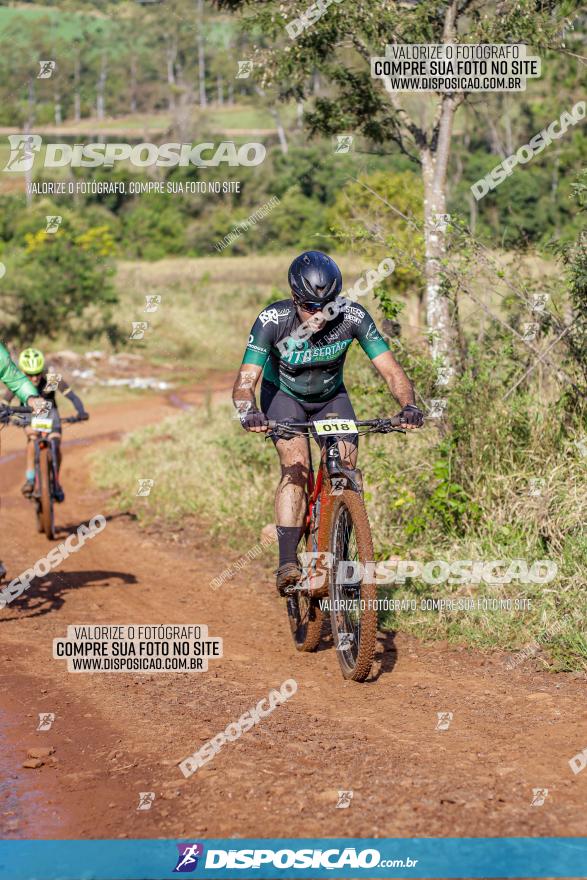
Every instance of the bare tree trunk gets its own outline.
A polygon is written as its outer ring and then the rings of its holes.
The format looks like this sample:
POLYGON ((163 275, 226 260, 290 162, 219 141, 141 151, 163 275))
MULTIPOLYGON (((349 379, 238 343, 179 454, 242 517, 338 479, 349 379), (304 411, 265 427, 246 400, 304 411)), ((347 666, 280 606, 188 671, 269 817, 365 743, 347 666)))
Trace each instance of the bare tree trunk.
POLYGON ((137 60, 135 55, 133 53, 130 60, 130 110, 131 114, 137 113, 137 99, 136 95, 137 85, 137 60))
POLYGON ((504 96, 504 125, 506 137, 506 153, 508 156, 513 154, 515 151, 513 140, 513 136, 510 113, 511 107, 511 103, 504 96))
POLYGON ((443 366, 454 367, 455 335, 451 317, 449 299, 442 293, 442 261, 446 252, 446 235, 445 230, 437 215, 446 213, 446 176, 456 101, 453 95, 446 95, 442 97, 442 104, 438 140, 434 151, 429 147, 422 148, 421 154, 423 173, 424 192, 426 305, 427 326, 431 336, 431 351, 433 358, 441 360, 443 366))
POLYGON ((217 88, 218 104, 223 106, 224 102, 224 88, 223 79, 220 73, 217 76, 217 88))
MULTIPOLYGON (((454 360, 456 336, 448 298, 442 291, 442 262, 446 252, 446 230, 437 215, 446 213, 446 182, 454 116, 458 100, 454 94, 445 94, 440 99, 440 110, 436 134, 432 141, 421 148, 421 155, 424 190, 425 275, 426 283, 426 313, 427 325, 431 338, 431 353, 433 358, 439 360, 442 366, 454 369, 454 360)), ((446 10, 443 37, 443 43, 454 42, 457 0, 453 0, 446 10)))
MULTIPOLYGON (((271 106, 267 108, 275 122, 276 128, 281 150, 284 155, 288 155, 288 144, 284 128, 277 108, 271 106)), ((255 86, 255 90, 260 97, 265 98, 267 93, 259 86, 255 86)))
POLYGON ((494 115, 493 108, 488 108, 484 104, 483 111, 485 120, 489 129, 491 146, 492 152, 502 158, 506 158, 506 153, 496 126, 494 120, 494 115))
POLYGON ((54 117, 55 125, 57 126, 61 125, 62 121, 62 114, 61 99, 60 95, 57 91, 54 96, 54 117))
POLYGON ((283 154, 286 155, 288 154, 288 144, 284 128, 279 114, 277 110, 273 110, 271 114, 275 120, 280 147, 283 154))
POLYGON ((79 48, 76 47, 74 65, 74 121, 79 122, 81 118, 81 106, 80 87, 81 71, 80 52, 79 48))
POLYGON ((304 105, 302 100, 298 100, 296 107, 296 114, 297 120, 296 124, 298 129, 303 129, 304 105))
POLYGON ((203 22, 203 0, 198 0, 198 34, 197 38, 198 60, 199 90, 199 102, 201 108, 207 108, 207 100, 205 80, 205 60, 204 45, 203 22))
POLYGON ((169 88, 168 91, 168 108, 171 113, 173 113, 175 109, 175 88, 176 84, 175 67, 175 61, 177 54, 177 47, 175 43, 168 43, 166 47, 167 82, 169 88))
POLYGON ((106 53, 102 53, 100 65, 100 71, 97 86, 96 111, 98 120, 103 120, 105 115, 105 88, 107 77, 107 60, 106 53))
POLYGON ((180 91, 176 114, 176 125, 179 139, 182 143, 187 140, 189 125, 191 96, 191 92, 185 80, 182 66, 176 64, 176 79, 177 85, 180 91))
MULTIPOLYGON (((34 80, 29 77, 28 86, 28 102, 27 115, 25 125, 25 137, 30 134, 31 129, 34 123, 35 105, 34 80)), ((27 207, 30 207, 32 203, 32 164, 30 168, 26 162, 24 175, 25 185, 25 195, 27 207)))
POLYGON ((234 88, 233 84, 229 81, 228 88, 228 104, 232 106, 234 102, 234 88))
POLYGON ((478 205, 477 201, 469 190, 467 193, 467 199, 469 207, 469 225, 472 236, 476 231, 476 226, 478 211, 478 205))

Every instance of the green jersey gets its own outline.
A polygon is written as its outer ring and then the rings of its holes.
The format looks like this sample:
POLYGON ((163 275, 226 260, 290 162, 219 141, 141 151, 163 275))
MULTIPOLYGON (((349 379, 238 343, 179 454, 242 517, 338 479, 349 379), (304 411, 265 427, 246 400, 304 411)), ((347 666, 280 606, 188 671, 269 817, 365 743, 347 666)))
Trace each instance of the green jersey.
POLYGON ((326 401, 334 396, 343 383, 343 368, 348 349, 355 339, 371 360, 389 349, 366 309, 357 303, 339 297, 337 301, 338 312, 321 330, 304 339, 295 338, 301 324, 295 305, 291 299, 273 303, 261 312, 252 328, 243 363, 264 366, 263 378, 297 400, 312 402, 326 401))
POLYGON ((4 345, 0 342, 0 382, 4 383, 18 398, 24 405, 30 396, 38 396, 38 391, 31 381, 21 371, 11 359, 8 351, 4 345))

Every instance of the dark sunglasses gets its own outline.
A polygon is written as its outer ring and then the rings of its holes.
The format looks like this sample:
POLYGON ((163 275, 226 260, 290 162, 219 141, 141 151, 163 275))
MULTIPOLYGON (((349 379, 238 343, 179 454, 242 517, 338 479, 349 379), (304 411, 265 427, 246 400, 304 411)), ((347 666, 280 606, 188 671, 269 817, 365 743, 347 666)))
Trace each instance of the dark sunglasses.
POLYGON ((298 307, 310 313, 316 313, 323 310, 326 304, 325 302, 321 302, 301 301, 294 298, 294 301, 298 307))

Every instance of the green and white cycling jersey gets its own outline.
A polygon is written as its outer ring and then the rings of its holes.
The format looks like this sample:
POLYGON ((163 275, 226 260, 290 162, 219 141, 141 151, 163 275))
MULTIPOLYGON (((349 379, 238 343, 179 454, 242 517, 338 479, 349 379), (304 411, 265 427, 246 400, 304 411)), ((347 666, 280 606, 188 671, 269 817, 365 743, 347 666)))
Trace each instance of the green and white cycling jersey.
POLYGON ((242 364, 254 364, 264 367, 263 378, 297 400, 312 402, 327 400, 334 396, 343 383, 343 370, 347 351, 355 338, 371 360, 389 349, 367 310, 357 303, 340 297, 336 301, 338 315, 327 322, 323 329, 305 339, 294 336, 302 324, 292 299, 288 299, 273 303, 262 311, 253 325, 242 364))
POLYGON ((11 359, 8 351, 4 345, 0 342, 0 382, 4 383, 18 398, 24 405, 30 396, 38 396, 38 391, 31 381, 21 371, 11 359))

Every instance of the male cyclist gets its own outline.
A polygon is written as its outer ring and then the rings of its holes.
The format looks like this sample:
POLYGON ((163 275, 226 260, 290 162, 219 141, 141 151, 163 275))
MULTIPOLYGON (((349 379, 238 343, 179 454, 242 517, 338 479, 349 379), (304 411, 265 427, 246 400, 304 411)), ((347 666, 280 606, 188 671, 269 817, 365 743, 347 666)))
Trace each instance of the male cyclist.
MULTIPOLYGON (((343 381, 343 367, 349 345, 356 339, 386 383, 392 395, 402 408, 400 415, 405 428, 422 427, 424 415, 416 405, 412 384, 392 354, 364 306, 341 297, 342 277, 337 264, 326 254, 310 250, 297 257, 290 266, 288 277, 292 298, 275 302, 260 313, 252 328, 244 358, 234 385, 233 401, 245 430, 259 432, 267 431, 267 419, 303 421, 317 420, 333 416, 355 419, 354 411, 343 381), (255 390, 262 373, 260 409, 256 405, 255 390)), ((293 435, 289 438, 273 439, 279 456, 282 476, 276 494, 275 509, 279 546, 279 566, 277 572, 277 588, 280 595, 285 595, 286 588, 298 582, 301 572, 297 558, 297 548, 306 507, 305 490, 309 467, 309 450, 306 436, 293 435)), ((350 469, 356 466, 358 436, 347 435, 338 444, 342 466, 350 469)))
MULTIPOLYGON (((80 420, 87 420, 89 416, 79 398, 60 376, 55 383, 49 383, 44 356, 38 349, 28 348, 21 352, 18 363, 20 368, 32 384, 36 391, 44 401, 50 401, 51 407, 48 416, 52 421, 52 430, 49 436, 49 442, 53 460, 56 464, 55 483, 55 498, 58 502, 62 502, 65 496, 59 481, 59 472, 62 460, 60 443, 61 435, 61 423, 59 413, 55 401, 55 393, 57 389, 68 398, 75 408, 80 420)), ((34 489, 34 441, 35 432, 28 426, 25 430, 27 437, 26 479, 21 491, 26 497, 30 497, 34 489)), ((6 393, 5 398, 9 403, 13 396, 13 393, 6 393)))
MULTIPOLYGON (((11 359, 10 355, 6 347, 0 342, 0 382, 4 383, 10 390, 10 400, 15 394, 22 404, 38 409, 41 404, 38 390, 35 386, 18 368, 11 359)), ((2 563, 0 561, 0 578, 5 575, 6 571, 2 563)))

